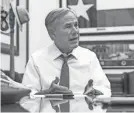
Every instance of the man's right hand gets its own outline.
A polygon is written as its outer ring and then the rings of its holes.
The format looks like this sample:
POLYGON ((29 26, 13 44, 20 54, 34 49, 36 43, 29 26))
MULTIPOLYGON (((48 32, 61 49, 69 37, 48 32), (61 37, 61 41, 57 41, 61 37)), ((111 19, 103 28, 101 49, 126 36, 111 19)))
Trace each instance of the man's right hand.
POLYGON ((73 94, 71 90, 70 90, 66 87, 58 85, 59 81, 60 81, 58 77, 56 77, 55 80, 53 80, 51 84, 49 89, 47 90, 42 91, 38 93, 35 94, 73 94))
POLYGON ((53 80, 49 89, 50 94, 73 94, 71 90, 70 90, 66 87, 58 85, 59 81, 59 78, 57 76, 54 81, 53 80))

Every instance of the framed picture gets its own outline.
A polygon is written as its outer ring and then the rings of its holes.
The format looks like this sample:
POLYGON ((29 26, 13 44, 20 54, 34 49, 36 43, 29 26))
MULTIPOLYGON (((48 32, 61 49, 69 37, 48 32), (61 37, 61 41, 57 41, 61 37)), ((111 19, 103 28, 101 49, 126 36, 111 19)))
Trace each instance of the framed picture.
POLYGON ((107 69, 121 69, 125 68, 134 69, 134 42, 132 41, 97 41, 99 42, 95 41, 91 41, 87 42, 80 42, 80 46, 87 48, 90 50, 95 52, 99 60, 102 67, 102 68, 107 69))
POLYGON ((78 17, 79 24, 80 30, 80 34, 83 35, 98 35, 103 34, 101 35, 112 34, 121 34, 134 33, 134 0, 60 0, 60 7, 67 7, 73 9, 76 13, 78 17))
MULTIPOLYGON (((8 54, 10 54, 10 33, 9 18, 9 12, 10 6, 9 1, 11 0, 2 0, 1 3, 1 8, 0 6, 1 10, 1 27, 0 31, 1 35, 1 42, 0 40, 1 46, 1 53, 8 54)), ((14 31, 14 45, 15 55, 19 55, 19 31, 18 26, 15 20, 14 31)), ((19 0, 14 0, 14 4, 19 5, 19 0)))

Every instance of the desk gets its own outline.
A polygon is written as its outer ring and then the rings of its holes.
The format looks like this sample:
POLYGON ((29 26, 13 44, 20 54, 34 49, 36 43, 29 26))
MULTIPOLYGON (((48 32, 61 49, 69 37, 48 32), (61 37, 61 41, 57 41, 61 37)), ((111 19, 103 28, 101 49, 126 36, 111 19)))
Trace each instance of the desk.
MULTIPOLYGON (((116 112, 123 113, 134 112, 134 97, 112 97, 110 98, 102 98, 98 100, 100 102, 107 106, 107 108, 106 109, 102 109, 102 104, 98 104, 97 106, 94 106, 94 110, 90 110, 88 107, 87 102, 86 104, 85 98, 81 98, 73 99, 69 100, 70 106, 71 113, 72 112, 89 112, 94 111, 93 113, 95 112, 104 113, 116 112)), ((42 98, 30 99, 26 97, 21 100, 21 106, 17 104, 2 105, 1 108, 2 112, 29 112, 55 112, 55 111, 52 106, 52 100, 51 103, 49 99, 42 98)), ((56 103, 59 103, 60 102, 54 101, 53 103, 54 107, 56 105, 60 106, 56 103)), ((64 100, 62 101, 66 101, 68 100, 64 100)))
POLYGON ((29 111, 25 109, 18 104, 16 103, 17 104, 12 104, 2 105, 1 108, 1 112, 27 112, 29 111))

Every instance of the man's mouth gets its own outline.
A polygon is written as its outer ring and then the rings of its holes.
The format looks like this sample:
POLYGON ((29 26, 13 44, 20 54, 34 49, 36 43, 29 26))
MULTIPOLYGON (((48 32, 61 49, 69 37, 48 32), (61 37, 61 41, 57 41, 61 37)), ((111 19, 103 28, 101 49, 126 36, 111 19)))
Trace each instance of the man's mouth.
POLYGON ((73 41, 79 39, 77 38, 73 38, 68 41, 73 41))

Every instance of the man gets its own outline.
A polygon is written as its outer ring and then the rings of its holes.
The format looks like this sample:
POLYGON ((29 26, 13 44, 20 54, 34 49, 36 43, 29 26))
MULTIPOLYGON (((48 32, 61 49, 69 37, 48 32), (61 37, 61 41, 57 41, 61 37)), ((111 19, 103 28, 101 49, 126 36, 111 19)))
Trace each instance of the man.
POLYGON ((102 92, 105 96, 109 96, 111 95, 110 84, 102 69, 96 56, 95 53, 87 49, 83 48, 79 46, 79 33, 78 20, 76 15, 72 10, 68 9, 59 8, 50 12, 47 16, 45 20, 45 24, 49 34, 54 43, 46 48, 44 48, 32 54, 27 65, 25 75, 24 73, 23 83, 32 89, 34 89, 34 93, 39 93, 46 94, 50 93, 77 94, 83 94, 83 93, 87 94, 96 90, 102 92), (68 71, 70 72, 63 71, 63 64, 64 66, 66 64, 66 69, 70 70, 68 71), (93 86, 92 84, 88 85, 89 81, 89 80, 93 80, 93 86), (70 81, 65 85, 63 85, 63 84, 68 81, 70 81), (65 73, 69 73, 69 77, 65 77, 68 75, 65 73), (66 57, 66 62, 65 64, 65 58, 63 57, 66 57), (61 81, 64 83, 62 84, 61 81))

